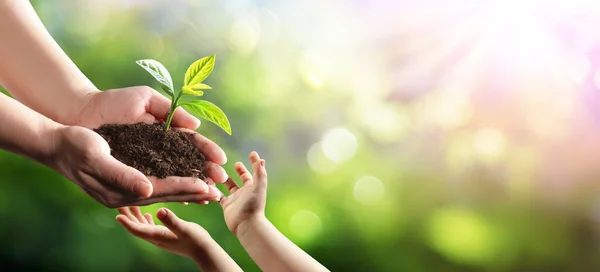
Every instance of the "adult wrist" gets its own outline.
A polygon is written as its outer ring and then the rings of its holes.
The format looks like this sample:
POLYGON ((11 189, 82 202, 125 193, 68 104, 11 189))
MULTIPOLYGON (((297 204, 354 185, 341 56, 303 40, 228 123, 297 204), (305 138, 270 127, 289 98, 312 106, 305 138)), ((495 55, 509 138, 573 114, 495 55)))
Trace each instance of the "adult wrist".
POLYGON ((40 163, 52 168, 53 166, 56 155, 58 152, 58 148, 60 144, 61 138, 61 131, 65 126, 61 124, 48 119, 49 120, 39 127, 39 129, 36 134, 37 141, 33 151, 31 151, 30 157, 34 160, 40 163))
POLYGON ((99 90, 94 88, 89 90, 81 92, 72 103, 61 112, 59 114, 56 121, 64 125, 78 125, 82 122, 85 117, 85 111, 91 104, 91 102, 96 95, 103 92, 99 90))

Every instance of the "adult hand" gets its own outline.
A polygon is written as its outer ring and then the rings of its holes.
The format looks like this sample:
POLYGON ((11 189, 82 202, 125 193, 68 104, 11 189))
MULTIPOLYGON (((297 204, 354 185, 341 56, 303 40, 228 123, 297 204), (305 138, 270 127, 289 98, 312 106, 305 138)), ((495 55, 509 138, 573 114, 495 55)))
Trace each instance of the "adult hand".
POLYGON ((158 179, 154 177, 147 177, 139 171, 120 162, 110 155, 110 148, 107 142, 95 132, 86 128, 74 126, 63 126, 54 133, 53 150, 50 166, 63 175, 74 182, 88 194, 100 203, 110 208, 134 205, 147 205, 158 202, 199 202, 208 200, 213 201, 219 200, 221 193, 213 187, 209 187, 204 181, 195 178, 171 177, 164 179, 158 179))
MULTIPOLYGON (((81 104, 81 109, 74 111, 79 113, 72 116, 71 120, 67 120, 66 124, 92 128, 96 128, 104 124, 129 124, 141 122, 150 123, 165 120, 170 110, 170 101, 151 88, 144 86, 133 87, 103 91, 94 91, 89 93, 81 104)), ((193 131, 199 126, 200 121, 179 107, 173 116, 172 125, 188 132, 192 133, 191 140, 206 157, 205 172, 207 176, 206 182, 213 183, 222 183, 228 178, 225 171, 220 165, 225 163, 227 159, 223 150, 213 142, 193 131)), ((183 201, 181 196, 193 191, 198 181, 194 178, 168 177, 164 179, 158 179, 154 177, 148 177, 153 186, 152 194, 147 198, 131 203, 124 203, 118 202, 118 206, 133 205, 145 205, 157 202, 173 202, 177 201, 190 202, 199 202, 197 196, 185 198, 183 201), (172 184, 180 184, 175 189, 172 184)), ((119 178, 113 178, 105 176, 107 178, 97 177, 100 183, 107 181, 109 186, 133 186, 119 178)), ((212 200, 219 197, 213 191, 218 190, 211 185, 210 194, 199 201, 212 200)), ((120 170, 115 170, 122 176, 134 169, 129 167, 125 169, 119 162, 120 170)), ((110 158, 114 164, 116 160, 108 153, 104 152, 103 160, 110 158)), ((147 196, 142 193, 138 196, 147 196)), ((133 187, 129 187, 132 192, 133 187)))

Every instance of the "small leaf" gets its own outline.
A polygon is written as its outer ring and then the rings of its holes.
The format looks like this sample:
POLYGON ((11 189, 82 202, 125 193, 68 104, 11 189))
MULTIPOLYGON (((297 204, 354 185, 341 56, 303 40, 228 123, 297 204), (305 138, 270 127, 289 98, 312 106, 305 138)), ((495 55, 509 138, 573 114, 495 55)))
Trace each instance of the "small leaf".
POLYGON ((190 87, 194 90, 208 90, 213 88, 208 85, 201 83, 197 83, 199 84, 196 84, 190 87))
POLYGON ((164 96, 168 98, 173 98, 173 95, 168 88, 168 87, 165 86, 161 84, 161 89, 156 90, 164 96))
POLYGON ((185 95, 186 94, 194 96, 202 96, 204 92, 200 90, 196 90, 189 86, 184 86, 182 87, 182 91, 185 95))
POLYGON ((231 128, 228 119, 225 114, 220 108, 213 104, 207 101, 203 100, 197 100, 193 101, 182 103, 182 106, 195 116, 203 118, 215 124, 221 128, 230 135, 232 134, 231 128))
POLYGON ((148 72, 163 86, 163 90, 167 91, 169 93, 173 94, 173 90, 174 90, 171 76, 167 69, 159 62, 155 60, 149 59, 139 60, 135 62, 148 72))
POLYGON ((184 86, 192 86, 200 83, 206 79, 212 72, 214 68, 216 55, 213 55, 202 58, 198 60, 191 64, 185 74, 184 82, 184 86))

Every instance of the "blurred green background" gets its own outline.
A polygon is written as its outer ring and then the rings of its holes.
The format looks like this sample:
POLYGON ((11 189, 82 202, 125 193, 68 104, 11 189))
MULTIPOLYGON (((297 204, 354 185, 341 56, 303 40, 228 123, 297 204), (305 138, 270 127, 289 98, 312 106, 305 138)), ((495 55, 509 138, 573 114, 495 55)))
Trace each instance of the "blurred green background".
MULTIPOLYGON (((224 147, 230 161, 224 167, 232 174, 234 161, 246 162, 249 151, 256 150, 266 159, 270 178, 267 216, 284 234, 333 271, 598 271, 600 267, 600 192, 597 90, 600 79, 594 59, 600 59, 591 21, 578 21, 546 36, 540 46, 533 46, 536 30, 545 25, 527 21, 532 16, 511 17, 499 32, 489 32, 482 20, 489 20, 487 1, 373 1, 179 0, 165 1, 114 0, 32 1, 47 28, 80 69, 101 89, 154 84, 154 80, 134 62, 148 57, 161 61, 171 72, 175 81, 182 81, 186 67, 201 56, 217 53, 216 69, 206 83, 214 87, 204 95, 227 112, 232 125, 233 137, 205 121, 199 131, 224 147)), ((194 262, 158 249, 128 234, 114 219, 116 211, 102 207, 61 176, 26 159, 4 152, 0 153, 0 256, 10 264, 61 271, 194 271, 194 262)), ((200 223, 246 271, 260 271, 224 224, 220 207, 214 203, 207 205, 156 204, 142 209, 154 214, 158 207, 168 206, 184 219, 200 223)), ((562 24, 548 19, 552 31, 562 24)), ((566 20, 580 13, 559 14, 566 20)))

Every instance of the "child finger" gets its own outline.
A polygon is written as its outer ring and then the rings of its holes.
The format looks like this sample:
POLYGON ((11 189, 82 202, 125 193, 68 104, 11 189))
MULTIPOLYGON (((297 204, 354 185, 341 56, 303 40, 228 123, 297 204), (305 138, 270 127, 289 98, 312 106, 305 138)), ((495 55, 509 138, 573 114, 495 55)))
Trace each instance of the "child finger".
POLYGON ((234 164, 234 168, 239 177, 246 173, 250 173, 248 171, 242 162, 237 162, 234 164))
POLYGON ((118 208, 119 213, 125 216, 130 220, 134 222, 139 223, 139 222, 131 213, 129 207, 122 207, 118 208))
POLYGON ((154 225, 155 225, 155 223, 151 214, 149 213, 145 213, 144 216, 149 224, 154 225))
POLYGON ((258 162, 260 161, 260 157, 256 151, 252 151, 249 155, 250 162, 253 164, 258 162))
POLYGON ((116 220, 122 224, 126 229, 126 230, 132 234, 137 237, 144 238, 143 232, 142 232, 140 227, 141 225, 134 223, 129 217, 122 215, 117 215, 116 220))
POLYGON ((225 182, 224 184, 227 189, 231 195, 232 194, 235 193, 239 188, 239 187, 231 177, 229 177, 225 182))
POLYGON ((252 180, 252 176, 243 163, 239 162, 238 162, 233 166, 240 177, 244 185, 245 184, 246 184, 252 180))
POLYGON ((169 229, 174 233, 179 236, 181 234, 186 234, 187 232, 187 222, 182 220, 179 218, 171 211, 166 208, 161 208, 157 213, 157 218, 169 229))
POLYGON ((266 188, 267 184, 267 174, 265 166, 265 160, 260 159, 260 161, 254 164, 253 164, 255 175, 254 179, 256 183, 259 188, 266 188))
POLYGON ((140 223, 148 224, 148 222, 141 211, 140 207, 136 206, 132 207, 131 208, 133 215, 137 218, 140 223))

